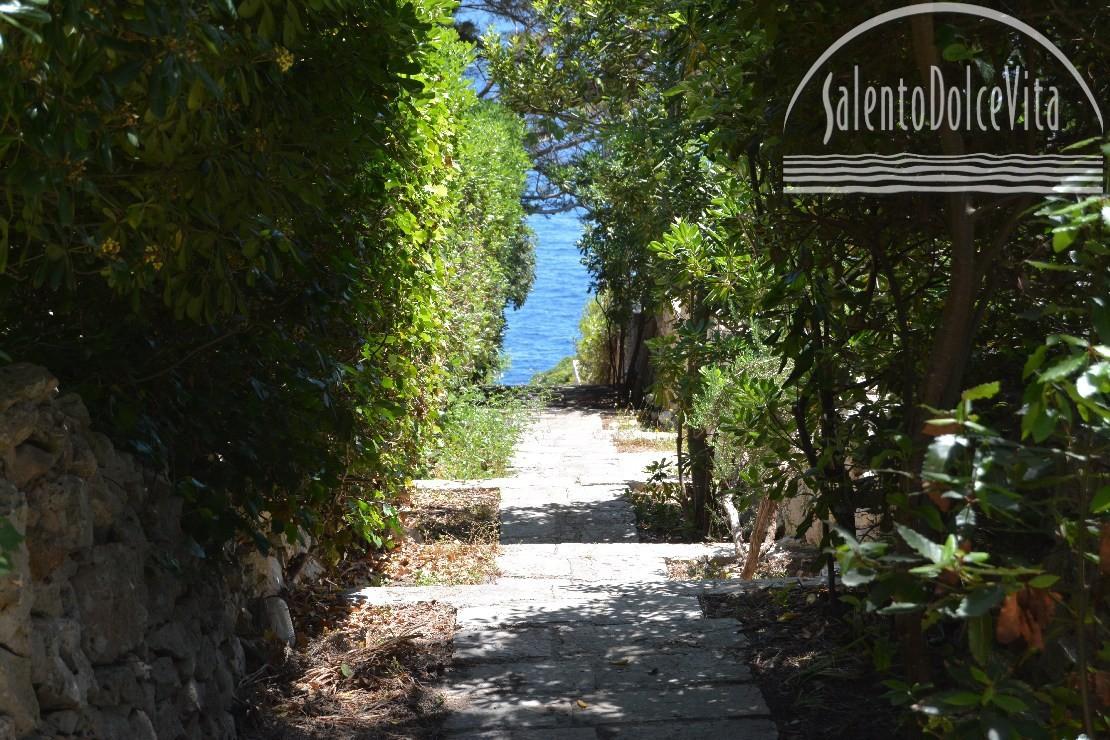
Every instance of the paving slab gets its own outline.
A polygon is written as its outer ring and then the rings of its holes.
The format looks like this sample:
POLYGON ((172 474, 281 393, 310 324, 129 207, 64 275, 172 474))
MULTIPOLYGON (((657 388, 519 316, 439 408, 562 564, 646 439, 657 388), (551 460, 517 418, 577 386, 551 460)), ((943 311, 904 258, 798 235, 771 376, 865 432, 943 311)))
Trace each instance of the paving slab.
POLYGON ((509 728, 543 728, 638 723, 675 720, 715 720, 769 716, 769 711, 758 688, 753 684, 712 684, 660 690, 593 691, 574 696, 531 696, 511 692, 497 693, 471 693, 447 718, 443 729, 448 732, 470 729, 509 728))
POLYGON ((699 602, 703 594, 780 586, 794 581, 757 583, 667 581, 666 560, 732 554, 731 544, 668 545, 637 542, 634 513, 623 491, 645 479, 643 468, 665 452, 617 452, 605 411, 561 407, 536 414, 513 454, 511 475, 495 481, 419 481, 421 487, 445 489, 495 486, 500 489, 501 550, 497 562, 501 575, 495 583, 477 586, 372 588, 351 593, 352 598, 380 604, 438 601, 457 606, 453 664, 445 674, 441 688, 448 713, 443 730, 449 738, 501 738, 524 740, 606 740, 619 737, 641 740, 772 740, 778 734, 762 696, 741 654, 747 642, 735 619, 705 619, 699 602))

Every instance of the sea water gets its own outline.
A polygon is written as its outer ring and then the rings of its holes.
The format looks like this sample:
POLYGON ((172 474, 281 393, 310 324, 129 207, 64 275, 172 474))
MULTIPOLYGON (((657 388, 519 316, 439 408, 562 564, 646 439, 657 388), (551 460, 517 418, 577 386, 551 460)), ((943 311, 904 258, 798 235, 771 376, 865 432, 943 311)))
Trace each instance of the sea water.
POLYGON ((550 369, 563 358, 574 354, 579 334, 579 324, 585 304, 590 298, 590 276, 581 262, 581 256, 576 245, 582 231, 581 223, 573 212, 551 216, 530 216, 529 224, 536 234, 536 274, 534 286, 521 310, 506 309, 507 323, 503 347, 509 366, 500 381, 508 385, 526 384, 536 373, 550 369))

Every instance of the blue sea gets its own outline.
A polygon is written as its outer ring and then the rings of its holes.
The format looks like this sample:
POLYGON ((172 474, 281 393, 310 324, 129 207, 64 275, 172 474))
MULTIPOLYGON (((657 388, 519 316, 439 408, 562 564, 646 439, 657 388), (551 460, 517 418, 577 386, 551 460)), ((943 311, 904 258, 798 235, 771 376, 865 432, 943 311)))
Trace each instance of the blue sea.
POLYGON ((582 232, 581 224, 574 212, 552 216, 530 216, 529 224, 536 234, 536 280, 525 304, 520 310, 506 309, 507 324, 503 348, 510 364, 500 381, 508 385, 525 384, 537 373, 551 368, 564 357, 574 354, 579 334, 579 322, 586 303, 591 297, 589 293, 590 277, 581 260, 576 244, 582 232))

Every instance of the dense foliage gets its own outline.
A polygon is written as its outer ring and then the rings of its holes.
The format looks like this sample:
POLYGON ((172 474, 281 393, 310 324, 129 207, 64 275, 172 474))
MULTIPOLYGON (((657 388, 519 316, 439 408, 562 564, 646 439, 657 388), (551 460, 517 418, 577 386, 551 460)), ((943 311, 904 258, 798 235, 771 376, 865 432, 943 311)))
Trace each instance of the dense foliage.
MULTIPOLYGON (((802 497, 839 557, 844 583, 869 589, 858 607, 891 616, 885 632, 868 636, 878 666, 899 672, 891 691, 926 731, 944 737, 1093 737, 1107 732, 1110 707, 1110 616, 1105 591, 1110 549, 1106 358, 1108 339, 1106 240, 1110 211, 1106 198, 905 194, 882 197, 789 195, 782 188, 785 110, 806 70, 843 32, 893 6, 889 3, 828 4, 700 0, 531 4, 531 21, 486 52, 503 99, 529 117, 535 153, 552 202, 570 199, 586 211, 585 259, 608 301, 605 318, 634 337, 645 313, 668 318, 670 329, 650 339, 655 402, 677 412, 691 524, 705 532, 722 495, 802 497), (864 536, 856 527, 861 512, 879 525, 864 536)), ((1005 28, 952 15, 919 16, 865 35, 841 51, 840 63, 913 80, 934 62, 960 78, 965 64, 983 84, 1000 84, 1006 65, 1019 64, 1065 87, 1068 75, 1005 28)), ((1110 98, 1107 9, 1084 3, 993 3, 1033 26, 1064 50, 1103 101, 1110 98)), ((1076 105, 1063 109, 1065 137, 1029 132, 987 135, 941 129, 931 146, 943 153, 966 151, 1109 152, 1090 109, 1076 105)), ((855 143, 863 151, 915 151, 911 131, 863 133, 855 143)), ((790 132, 822 131, 824 112, 801 105, 792 115, 790 132)))
POLYGON ((520 203, 527 167, 521 119, 495 104, 478 100, 465 75, 474 53, 452 30, 451 4, 437 0, 328 0, 306 3, 265 0, 97 4, 19 0, 0 8, 2 129, 0 133, 0 297, 6 317, 0 329, 4 354, 50 367, 69 389, 80 391, 105 430, 178 480, 199 541, 223 540, 239 529, 294 533, 300 525, 339 548, 356 533, 380 545, 393 512, 388 500, 414 473, 432 439, 447 393, 495 371, 505 304, 522 302, 531 284, 531 244, 520 203))

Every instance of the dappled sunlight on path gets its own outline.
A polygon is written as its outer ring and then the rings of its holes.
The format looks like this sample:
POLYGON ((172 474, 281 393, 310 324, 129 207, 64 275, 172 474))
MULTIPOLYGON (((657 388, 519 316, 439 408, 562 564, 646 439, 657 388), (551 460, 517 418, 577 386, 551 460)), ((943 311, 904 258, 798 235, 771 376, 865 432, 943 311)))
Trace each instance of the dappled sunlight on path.
POLYGON ((643 480, 644 454, 618 452, 603 419, 612 412, 565 400, 562 407, 539 412, 515 453, 512 476, 496 482, 502 489, 500 579, 485 586, 366 589, 358 595, 379 604, 437 600, 457 606, 454 663, 442 687, 450 710, 443 729, 448 737, 593 738, 775 738, 778 731, 743 659, 745 640, 736 619, 705 619, 698 598, 705 593, 746 588, 754 584, 666 581, 666 559, 728 553, 726 546, 637 543, 634 514, 622 494, 629 482, 643 480))

